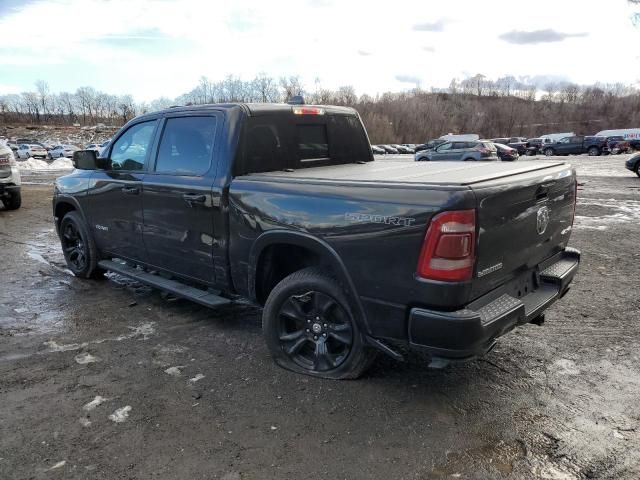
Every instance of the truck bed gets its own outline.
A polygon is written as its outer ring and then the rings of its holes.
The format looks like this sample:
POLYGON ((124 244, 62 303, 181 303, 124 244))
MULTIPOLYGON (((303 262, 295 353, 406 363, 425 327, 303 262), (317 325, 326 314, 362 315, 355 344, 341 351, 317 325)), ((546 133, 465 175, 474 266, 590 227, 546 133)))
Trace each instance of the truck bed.
POLYGON ((356 182, 371 182, 411 184, 466 186, 525 173, 548 169, 565 165, 562 161, 477 162, 416 162, 412 160, 402 161, 387 161, 383 160, 359 164, 345 164, 341 165, 312 167, 293 171, 276 171, 249 175, 248 177, 263 177, 303 180, 356 182))

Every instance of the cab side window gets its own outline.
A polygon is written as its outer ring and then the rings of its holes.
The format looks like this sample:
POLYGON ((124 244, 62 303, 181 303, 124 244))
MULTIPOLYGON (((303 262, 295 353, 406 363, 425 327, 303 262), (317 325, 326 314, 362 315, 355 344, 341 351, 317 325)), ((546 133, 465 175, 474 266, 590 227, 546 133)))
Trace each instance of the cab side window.
POLYGON ((116 140, 111 151, 111 162, 113 170, 117 170, 138 171, 143 169, 147 154, 150 149, 157 122, 157 120, 153 120, 134 125, 116 140))
POLYGON ((188 175, 197 176, 205 174, 210 168, 216 127, 216 116, 191 116, 171 118, 167 119, 159 147, 155 169, 156 173, 170 173, 180 175, 188 175))

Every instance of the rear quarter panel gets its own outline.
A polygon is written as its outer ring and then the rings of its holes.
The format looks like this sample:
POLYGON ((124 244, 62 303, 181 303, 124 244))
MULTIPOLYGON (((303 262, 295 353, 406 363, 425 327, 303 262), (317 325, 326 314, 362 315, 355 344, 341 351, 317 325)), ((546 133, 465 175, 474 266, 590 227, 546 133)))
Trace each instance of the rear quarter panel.
MULTIPOLYGON (((245 294, 249 289, 249 259, 254 242, 268 231, 284 230, 309 234, 322 241, 340 257, 360 299, 366 304, 386 305, 390 311, 389 315, 395 315, 404 322, 406 308, 418 299, 421 305, 433 307, 452 306, 468 293, 467 285, 444 285, 415 279, 416 267, 427 224, 435 213, 447 209, 475 208, 475 198, 469 189, 462 187, 414 187, 380 184, 358 185, 285 180, 276 181, 251 177, 237 177, 232 183, 229 194, 230 237, 229 248, 234 284, 237 291, 245 294)), ((383 328, 390 319, 380 317, 380 308, 366 315, 379 336, 381 323, 383 328)), ((393 337, 407 327, 395 322, 387 336, 393 337)))

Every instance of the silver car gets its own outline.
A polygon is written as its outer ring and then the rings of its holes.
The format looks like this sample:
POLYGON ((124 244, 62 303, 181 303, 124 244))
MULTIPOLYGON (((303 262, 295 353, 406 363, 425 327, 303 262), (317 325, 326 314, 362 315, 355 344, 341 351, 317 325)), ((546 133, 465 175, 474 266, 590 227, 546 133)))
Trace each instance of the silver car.
POLYGON ((497 149, 494 144, 488 141, 449 141, 441 144, 434 149, 420 151, 415 154, 415 161, 498 161, 497 149))
POLYGON ((72 158, 75 151, 79 150, 79 148, 75 146, 71 145, 57 145, 49 150, 49 158, 53 159, 58 158, 66 157, 68 158, 72 158))

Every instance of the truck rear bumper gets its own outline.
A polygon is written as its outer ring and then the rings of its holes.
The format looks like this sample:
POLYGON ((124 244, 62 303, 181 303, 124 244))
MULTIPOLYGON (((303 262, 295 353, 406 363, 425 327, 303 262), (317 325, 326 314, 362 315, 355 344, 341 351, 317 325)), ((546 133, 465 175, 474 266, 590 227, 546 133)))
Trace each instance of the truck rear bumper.
POLYGON ((435 311, 419 308, 410 309, 408 328, 409 343, 411 347, 427 351, 435 357, 451 359, 468 359, 482 355, 493 347, 497 338, 519 325, 528 323, 537 318, 553 303, 567 292, 570 284, 578 269, 580 258, 580 251, 568 248, 552 259, 552 263, 543 265, 535 274, 536 287, 523 296, 516 297, 499 289, 476 300, 461 310, 449 312, 435 311))

